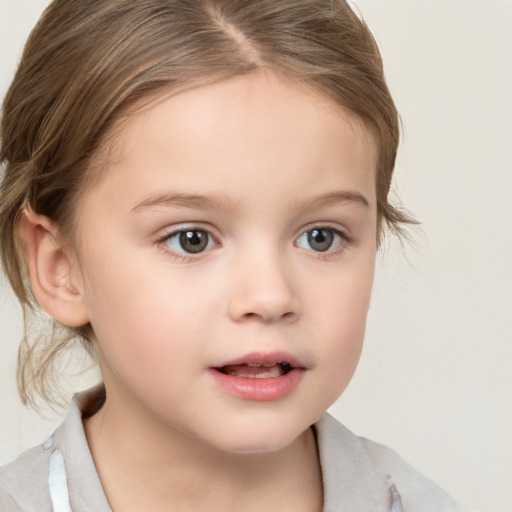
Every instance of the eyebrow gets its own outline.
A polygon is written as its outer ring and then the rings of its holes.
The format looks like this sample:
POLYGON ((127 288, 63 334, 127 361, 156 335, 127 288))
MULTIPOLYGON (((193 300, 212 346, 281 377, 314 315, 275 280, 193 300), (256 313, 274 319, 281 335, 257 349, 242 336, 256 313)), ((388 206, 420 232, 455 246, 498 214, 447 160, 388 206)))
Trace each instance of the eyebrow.
POLYGON ((132 213, 139 210, 156 206, 209 210, 234 210, 238 206, 232 201, 224 196, 209 196, 193 194, 185 194, 181 193, 173 194, 166 194, 164 193, 148 197, 136 205, 131 211, 132 213))
POLYGON ((340 203, 353 203, 368 209, 370 208, 370 203, 361 193, 354 191, 347 191, 344 190, 340 191, 335 191, 320 195, 316 197, 302 201, 297 204, 299 210, 303 210, 312 209, 334 205, 340 203))
MULTIPOLYGON (((202 195, 177 193, 178 194, 160 194, 151 196, 138 203, 131 211, 132 213, 142 209, 158 206, 178 208, 183 208, 207 210, 226 210, 230 211, 235 210, 239 207, 239 204, 224 196, 219 196, 215 195, 209 196, 202 195)), ((361 193, 353 191, 334 191, 306 200, 297 202, 296 206, 298 211, 312 209, 329 206, 340 203, 354 203, 363 207, 366 209, 371 208, 369 202, 361 193)))

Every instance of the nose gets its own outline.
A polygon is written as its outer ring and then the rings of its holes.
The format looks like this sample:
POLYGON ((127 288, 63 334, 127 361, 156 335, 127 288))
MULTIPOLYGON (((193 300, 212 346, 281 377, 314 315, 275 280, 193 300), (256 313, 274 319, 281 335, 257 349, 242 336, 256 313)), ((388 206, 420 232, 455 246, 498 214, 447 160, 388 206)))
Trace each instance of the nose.
POLYGON ((261 250, 246 257, 237 258, 237 262, 232 262, 234 268, 232 273, 233 279, 231 293, 228 306, 230 317, 236 322, 255 320, 263 323, 282 322, 295 322, 300 316, 300 301, 295 289, 296 284, 290 266, 286 264, 285 258, 276 251, 265 251, 261 250))

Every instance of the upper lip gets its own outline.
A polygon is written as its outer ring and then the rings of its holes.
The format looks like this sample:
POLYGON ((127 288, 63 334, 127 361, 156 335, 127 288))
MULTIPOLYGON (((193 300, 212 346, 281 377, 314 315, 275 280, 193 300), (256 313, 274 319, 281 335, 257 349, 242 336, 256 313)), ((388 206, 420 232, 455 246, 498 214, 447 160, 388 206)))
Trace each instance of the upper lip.
POLYGON ((237 358, 214 365, 213 368, 221 368, 227 366, 241 365, 245 364, 258 365, 270 365, 282 363, 288 363, 293 368, 305 368, 304 364, 295 357, 288 353, 283 351, 272 351, 270 352, 252 352, 237 358))

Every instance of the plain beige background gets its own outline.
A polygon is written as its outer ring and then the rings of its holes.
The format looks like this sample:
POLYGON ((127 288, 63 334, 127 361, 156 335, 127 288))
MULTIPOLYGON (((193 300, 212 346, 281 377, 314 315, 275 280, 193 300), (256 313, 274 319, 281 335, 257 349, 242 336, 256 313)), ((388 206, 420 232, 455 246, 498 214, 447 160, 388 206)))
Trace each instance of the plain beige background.
MULTIPOLYGON (((397 189, 403 202, 422 222, 422 229, 414 234, 414 244, 402 248, 391 240, 379 260, 364 354, 355 377, 345 394, 330 411, 355 432, 392 446, 421 471, 436 480, 461 502, 483 511, 512 510, 512 99, 512 0, 356 0, 356 4, 373 31, 384 57, 388 79, 404 122, 404 139, 397 168, 397 189)), ((47 410, 45 420, 20 405, 14 382, 17 344, 21 334, 21 313, 4 281, 0 285, 0 339, 2 350, 0 361, 0 463, 7 462, 24 449, 45 439, 61 418, 47 410)), ((0 0, 0 98, 11 78, 25 38, 48 0, 0 0)), ((85 387, 98 377, 91 371, 75 381, 75 390, 85 387)))

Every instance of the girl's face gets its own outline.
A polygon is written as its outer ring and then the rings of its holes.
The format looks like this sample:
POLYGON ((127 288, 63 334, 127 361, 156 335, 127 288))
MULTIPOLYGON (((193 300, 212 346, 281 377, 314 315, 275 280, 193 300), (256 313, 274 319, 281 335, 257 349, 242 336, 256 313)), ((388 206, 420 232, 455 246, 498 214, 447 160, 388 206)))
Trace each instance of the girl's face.
POLYGON ((372 284, 376 246, 375 148, 367 132, 353 116, 304 87, 261 72, 195 88, 164 99, 129 118, 120 128, 102 180, 84 193, 78 210, 76 256, 79 264, 82 294, 97 341, 97 349, 107 389, 107 403, 120 417, 135 418, 231 452, 264 452, 285 447, 315 422, 342 392, 352 376, 360 354, 372 284))

